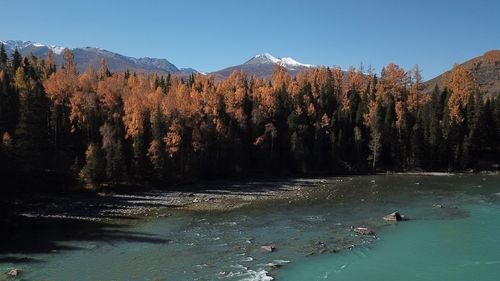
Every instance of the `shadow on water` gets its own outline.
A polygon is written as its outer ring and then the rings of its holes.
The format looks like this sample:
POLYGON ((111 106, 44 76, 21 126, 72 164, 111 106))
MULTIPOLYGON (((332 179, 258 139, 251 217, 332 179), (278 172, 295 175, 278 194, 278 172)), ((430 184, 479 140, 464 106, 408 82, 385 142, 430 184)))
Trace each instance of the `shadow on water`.
POLYGON ((12 215, 2 219, 2 224, 0 234, 0 263, 35 263, 42 262, 42 260, 30 257, 30 255, 39 254, 53 254, 64 251, 80 249, 78 247, 72 246, 72 242, 95 241, 104 241, 109 243, 122 242, 135 242, 160 244, 169 242, 169 240, 156 237, 151 234, 132 231, 128 230, 129 226, 125 224, 109 223, 97 221, 88 221, 64 218, 27 217, 16 215, 12 215))
POLYGON ((31 263, 38 263, 43 262, 39 259, 37 259, 26 257, 7 256, 0 258, 0 263, 6 263, 19 264, 24 263, 22 264, 31 263))

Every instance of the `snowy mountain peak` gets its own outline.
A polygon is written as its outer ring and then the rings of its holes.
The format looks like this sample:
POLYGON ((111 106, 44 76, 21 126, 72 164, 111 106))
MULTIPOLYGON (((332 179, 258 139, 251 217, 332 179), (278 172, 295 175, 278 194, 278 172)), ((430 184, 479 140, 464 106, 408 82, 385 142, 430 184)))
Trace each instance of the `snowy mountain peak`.
POLYGON ((280 60, 269 53, 265 53, 261 54, 255 55, 253 59, 259 59, 263 60, 267 62, 274 63, 279 63, 280 61, 280 60))
POLYGON ((258 54, 244 64, 277 64, 282 66, 288 69, 293 70, 296 68, 307 68, 314 67, 314 65, 308 64, 304 64, 297 61, 290 57, 278 58, 268 53, 264 53, 262 54, 258 54))
POLYGON ((5 40, 7 41, 0 40, 0 44, 3 44, 5 49, 8 50, 13 51, 17 48, 18 50, 25 49, 29 49, 33 51, 36 51, 36 49, 46 48, 51 50, 56 54, 61 55, 65 47, 54 45, 46 45, 41 43, 29 41, 17 40, 5 40))
POLYGON ((285 57, 280 60, 282 64, 289 66, 295 66, 304 67, 311 68, 309 67, 314 67, 314 65, 308 64, 304 64, 297 61, 290 57, 285 57))
MULTIPOLYGON (((111 72, 123 72, 127 70, 142 73, 159 73, 163 74, 170 73, 177 73, 180 75, 185 75, 196 71, 194 69, 183 71, 178 69, 175 65, 164 59, 151 58, 147 57, 143 58, 136 58, 130 57, 109 51, 101 48, 91 47, 84 47, 82 48, 71 48, 74 56, 74 61, 77 66, 77 70, 81 73, 90 67, 97 69, 100 67, 99 63, 101 59, 105 59, 108 63, 108 67, 111 72)), ((59 65, 64 61, 63 54, 65 47, 54 45, 49 45, 37 42, 17 40, 0 40, 0 44, 3 44, 6 51, 9 56, 17 49, 23 56, 28 56, 32 54, 37 57, 45 58, 49 49, 54 53, 54 62, 59 65)))
POLYGON ((50 46, 46 46, 50 49, 56 54, 62 54, 63 50, 64 52, 65 47, 58 46, 54 45, 48 45, 50 46))

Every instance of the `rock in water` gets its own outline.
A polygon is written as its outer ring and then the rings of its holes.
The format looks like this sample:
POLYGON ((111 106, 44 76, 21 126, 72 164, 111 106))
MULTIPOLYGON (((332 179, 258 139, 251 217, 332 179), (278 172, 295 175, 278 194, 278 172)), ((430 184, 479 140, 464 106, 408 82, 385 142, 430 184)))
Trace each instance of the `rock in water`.
POLYGON ((359 234, 364 235, 374 235, 375 233, 375 232, 368 228, 364 227, 357 227, 353 229, 353 231, 359 234))
POLYGON ((387 221, 400 221, 404 220, 404 216, 403 216, 398 212, 394 212, 390 214, 383 217, 384 220, 387 221))
POLYGON ((267 266, 274 269, 281 267, 283 265, 279 264, 273 263, 272 262, 265 265, 267 266))
POLYGON ((356 227, 351 230, 359 234, 364 235, 375 235, 375 232, 367 227, 356 227))
POLYGON ((263 245, 265 246, 261 246, 261 249, 264 251, 269 252, 273 252, 276 248, 276 246, 274 245, 263 245))
POLYGON ((21 274, 21 270, 19 269, 13 269, 5 273, 7 275, 13 277, 17 277, 21 274))

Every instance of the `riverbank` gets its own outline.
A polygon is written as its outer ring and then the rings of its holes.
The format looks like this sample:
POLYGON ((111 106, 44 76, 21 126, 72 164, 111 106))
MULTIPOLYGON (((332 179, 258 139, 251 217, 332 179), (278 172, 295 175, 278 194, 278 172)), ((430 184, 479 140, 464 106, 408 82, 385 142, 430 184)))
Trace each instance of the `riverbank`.
MULTIPOLYGON (((47 218, 70 219, 94 221, 110 220, 122 218, 158 217, 167 216, 174 210, 223 212, 241 208, 253 203, 271 200, 299 200, 311 195, 303 191, 311 185, 317 186, 331 177, 322 177, 320 178, 277 179, 235 180, 228 180, 196 183, 177 187, 173 190, 154 189, 146 191, 135 190, 103 189, 97 192, 82 192, 74 194, 54 195, 31 195, 25 196, 21 199, 11 200, 6 199, 2 204, 7 213, 32 218, 47 218)), ((445 176, 451 176, 465 173, 437 172, 386 172, 372 175, 445 176)), ((499 173, 497 172, 481 172, 490 175, 499 173)), ((338 176, 348 178, 350 175, 338 176)))
POLYGON ((294 199, 301 198, 303 188, 324 181, 323 179, 274 179, 276 180, 230 182, 226 181, 195 184, 184 186, 181 190, 169 191, 155 189, 148 191, 121 192, 115 190, 64 195, 46 195, 30 196, 12 201, 7 204, 13 214, 30 218, 49 218, 97 221, 125 218, 158 217, 169 216, 171 211, 177 210, 190 211, 205 211, 222 212, 240 208, 257 201, 294 199))

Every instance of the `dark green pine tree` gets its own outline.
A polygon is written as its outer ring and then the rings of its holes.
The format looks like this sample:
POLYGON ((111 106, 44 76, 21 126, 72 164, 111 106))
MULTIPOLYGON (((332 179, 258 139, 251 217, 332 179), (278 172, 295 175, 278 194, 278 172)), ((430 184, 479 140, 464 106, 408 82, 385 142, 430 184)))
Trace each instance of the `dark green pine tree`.
POLYGON ((12 56, 12 60, 11 62, 13 71, 15 72, 21 66, 22 62, 22 57, 17 48, 16 48, 12 56))
POLYGON ((105 178, 105 169, 106 167, 104 158, 100 146, 93 143, 90 143, 85 154, 86 161, 80 173, 80 177, 85 181, 92 184, 100 182, 105 178))
POLYGON ((358 109, 356 112, 354 133, 354 137, 356 152, 356 170, 362 170, 366 169, 366 160, 368 157, 368 143, 369 133, 364 123, 364 115, 367 110, 367 102, 365 98, 361 98, 361 99, 358 105, 358 109))
POLYGON ((0 47, 0 70, 5 70, 7 67, 8 57, 4 47, 4 46, 3 42, 0 47))
POLYGON ((432 94, 431 99, 424 107, 422 116, 423 122, 423 126, 425 127, 424 136, 424 154, 421 160, 425 162, 425 167, 432 170, 437 169, 446 163, 446 146, 443 137, 443 131, 442 126, 447 124, 443 122, 443 111, 444 105, 443 98, 446 94, 441 92, 437 86, 436 86, 432 94))
POLYGON ((149 147, 148 151, 148 155, 153 168, 154 174, 157 179, 162 180, 165 178, 166 168, 165 157, 164 153, 165 149, 163 139, 165 133, 164 122, 160 106, 157 104, 155 111, 152 115, 151 125, 152 141, 149 147))
POLYGON ((11 135, 12 135, 17 124, 18 116, 19 102, 19 98, 16 90, 12 86, 12 82, 7 71, 5 70, 0 70, 0 135, 7 131, 11 135))
POLYGON ((295 163, 297 167, 295 168, 299 171, 304 173, 307 172, 306 158, 303 138, 306 133, 304 129, 308 127, 304 123, 303 116, 297 116, 297 112, 292 111, 288 117, 287 123, 291 134, 290 139, 290 150, 295 163))
POLYGON ((383 142, 384 120, 384 110, 380 102, 378 102, 376 113, 375 121, 370 130, 370 140, 368 145, 370 152, 368 159, 371 163, 372 170, 375 171, 378 167, 383 165, 383 163, 379 163, 378 161, 382 162, 382 159, 379 159, 381 154, 384 152, 383 142))
POLYGON ((126 170, 125 161, 125 156, 124 156, 122 140, 123 138, 119 137, 116 127, 114 127, 109 123, 105 123, 100 130, 102 136, 103 148, 105 153, 106 167, 106 176, 108 180, 115 183, 119 183, 124 179, 126 170))
POLYGON ((480 161, 485 151, 486 152, 489 145, 488 140, 489 138, 488 127, 492 125, 487 123, 492 121, 487 119, 488 109, 489 105, 484 103, 482 96, 478 93, 470 99, 474 99, 474 107, 471 111, 471 116, 468 121, 468 133, 470 144, 470 160, 471 164, 480 161))
POLYGON ((143 124, 145 124, 145 130, 143 133, 135 135, 133 138, 132 150, 133 154, 132 164, 133 172, 135 179, 139 181, 144 179, 147 175, 150 170, 149 162, 147 156, 147 149, 146 145, 148 142, 145 136, 149 135, 149 126, 146 116, 143 116, 143 124))
POLYGON ((421 114, 417 114, 417 120, 413 126, 411 134, 409 147, 410 151, 409 163, 410 167, 414 169, 417 168, 421 168, 423 164, 424 151, 423 138, 424 140, 423 133, 423 127, 422 123, 423 123, 422 119, 421 114))
POLYGON ((493 119, 495 120, 496 128, 494 138, 495 141, 493 141, 495 151, 500 151, 500 97, 497 96, 494 103, 492 102, 493 106, 494 105, 492 110, 493 114, 493 119))
POLYGON ((172 84, 172 78, 170 72, 168 72, 165 83, 165 93, 169 93, 168 92, 172 84))
POLYGON ((380 160, 380 166, 386 168, 390 169, 394 168, 394 164, 399 162, 401 160, 397 150, 398 148, 398 143, 397 130, 395 124, 396 119, 395 106, 394 100, 391 98, 387 103, 385 107, 385 113, 383 126, 381 140, 382 138, 382 152, 380 160))
POLYGON ((43 92, 43 86, 27 74, 32 71, 30 65, 25 65, 17 69, 15 79, 15 85, 19 93, 19 120, 15 132, 15 150, 16 156, 19 161, 20 169, 25 172, 36 170, 41 168, 42 161, 41 161, 43 145, 46 137, 45 122, 47 118, 45 102, 45 96, 43 92))
POLYGON ((495 100, 491 98, 488 98, 484 106, 483 119, 484 117, 484 123, 482 124, 485 135, 486 135, 484 143, 483 151, 495 151, 496 149, 497 143, 499 139, 496 139, 496 124, 494 116, 494 112, 495 100))

